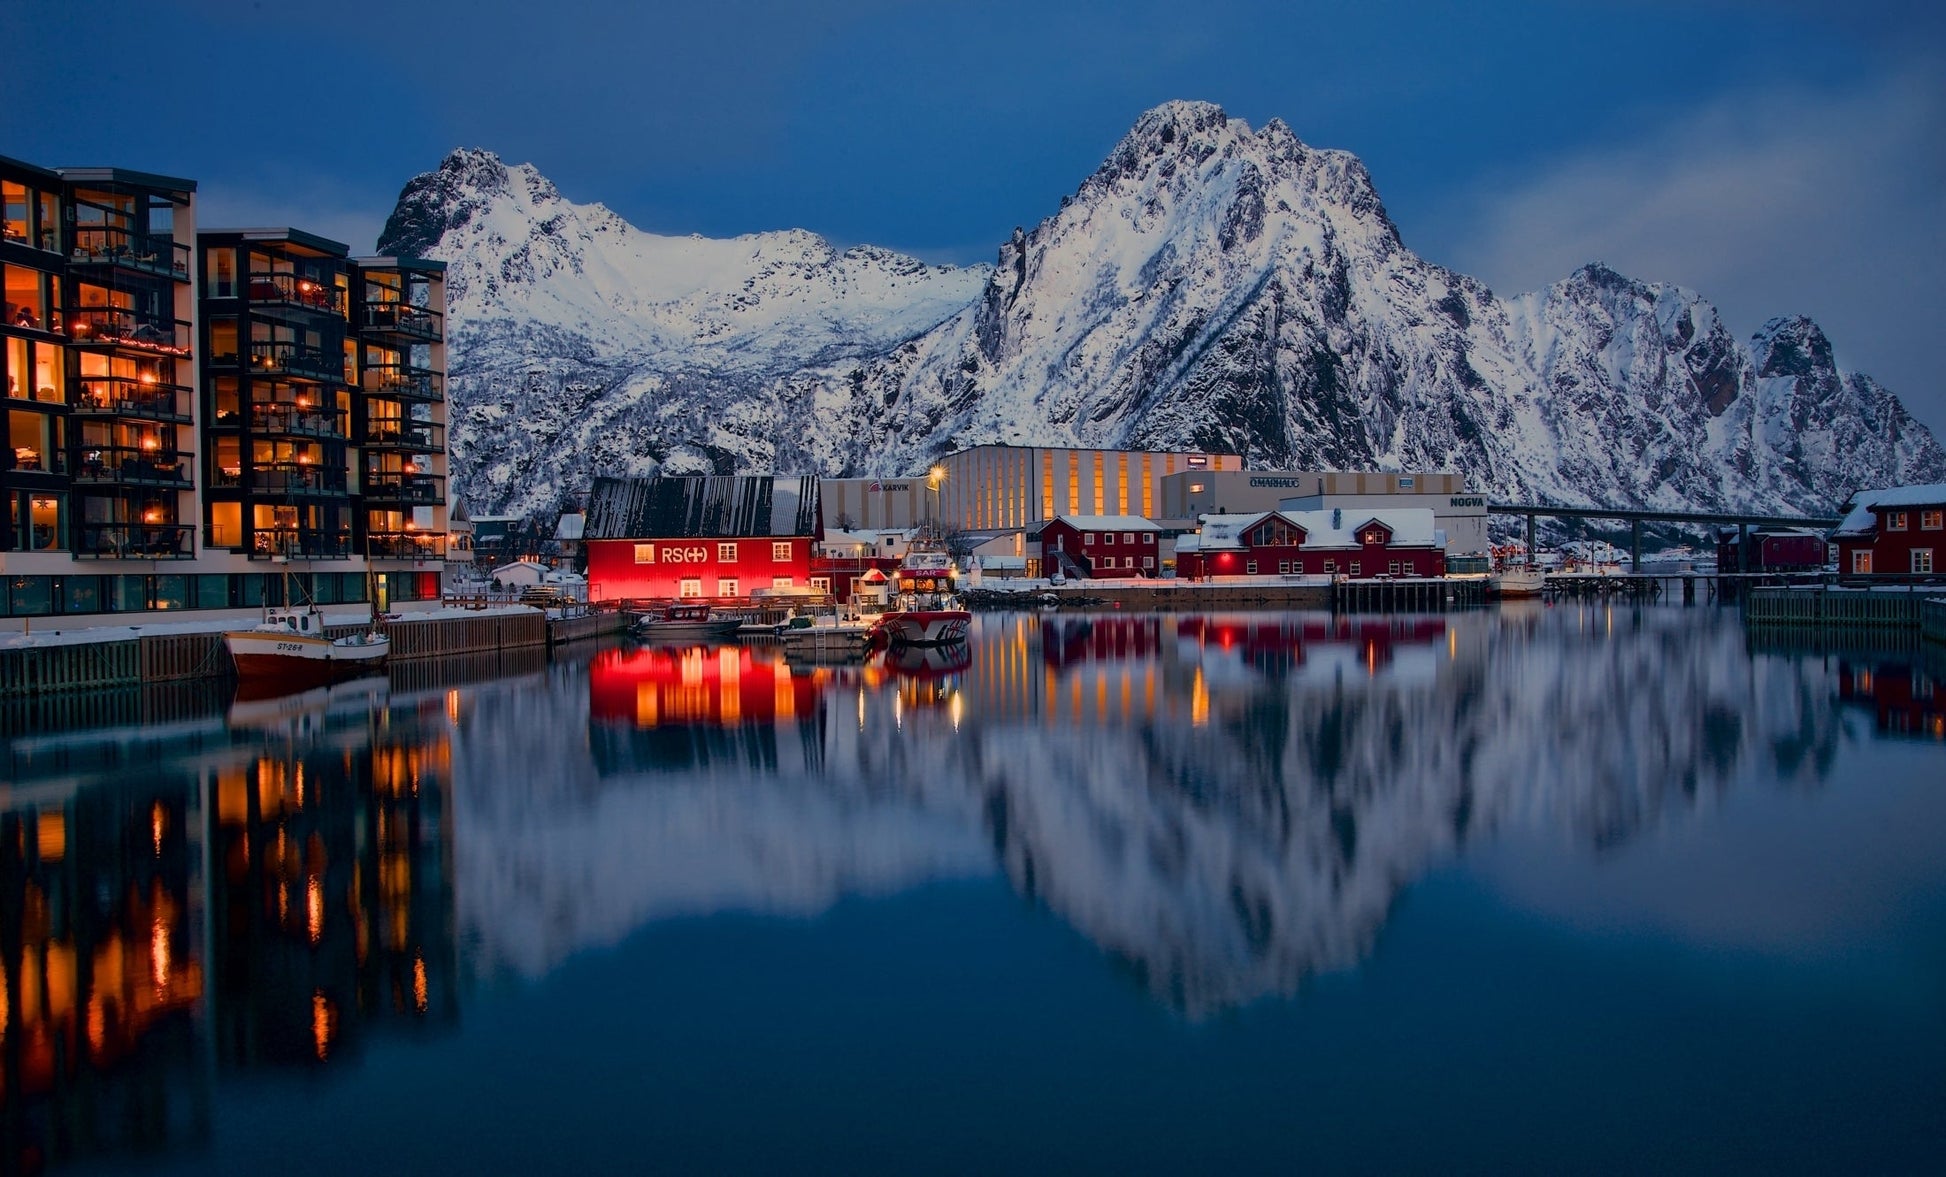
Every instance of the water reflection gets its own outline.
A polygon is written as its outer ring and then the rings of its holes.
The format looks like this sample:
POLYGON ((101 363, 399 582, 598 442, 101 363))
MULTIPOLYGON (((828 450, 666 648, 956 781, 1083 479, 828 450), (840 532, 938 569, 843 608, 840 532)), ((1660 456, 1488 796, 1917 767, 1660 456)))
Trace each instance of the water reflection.
POLYGON ((457 1018, 450 828, 445 820, 450 732, 442 700, 393 700, 381 679, 293 699, 237 706, 228 717, 15 739, 7 751, 13 772, 0 796, 0 1148, 7 1172, 34 1172, 70 1160, 193 1144, 210 1135, 212 1090, 225 1076, 274 1067, 323 1067, 356 1057, 366 1036, 381 1029, 435 1029, 457 1018))
MULTIPOLYGON (((577 951, 617 943, 653 921, 742 913, 812 917, 843 897, 887 895, 935 880, 996 877, 1082 935, 1162 1003, 1191 1018, 1280 994, 1366 959, 1407 887, 1478 841, 1554 841, 1577 863, 1600 864, 1710 822, 1735 792, 1819 789, 1848 744, 1883 733, 1941 738, 1934 656, 1753 650, 1733 613, 1585 607, 1423 617, 1037 615, 982 617, 967 648, 897 652, 851 667, 792 666, 773 646, 611 649, 579 661, 462 667, 119 727, 14 737, 0 751, 8 782, 0 792, 0 1142, 9 1172, 208 1139, 214 1099, 233 1077, 344 1074, 378 1037, 453 1032, 470 978, 546 975, 577 951)), ((1521 860, 1521 875, 1557 897, 1588 881, 1521 860)))

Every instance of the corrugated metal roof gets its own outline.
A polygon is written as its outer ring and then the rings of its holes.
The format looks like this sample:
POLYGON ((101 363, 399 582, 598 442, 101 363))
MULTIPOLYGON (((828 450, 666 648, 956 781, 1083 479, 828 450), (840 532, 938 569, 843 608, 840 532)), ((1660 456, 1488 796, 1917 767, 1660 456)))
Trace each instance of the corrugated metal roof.
POLYGON ((597 478, 593 488, 584 530, 586 539, 726 538, 778 536, 818 536, 820 529, 820 494, 816 477, 734 476, 661 476, 644 479, 597 478))

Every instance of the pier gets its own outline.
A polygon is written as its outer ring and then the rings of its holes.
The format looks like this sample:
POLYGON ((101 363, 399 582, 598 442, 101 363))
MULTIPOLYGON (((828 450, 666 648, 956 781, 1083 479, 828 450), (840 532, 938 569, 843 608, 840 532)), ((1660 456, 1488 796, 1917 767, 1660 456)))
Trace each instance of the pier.
MULTIPOLYGON (((1828 531, 1836 527, 1841 520, 1835 516, 1795 516, 1724 512, 1702 512, 1590 507, 1559 507, 1536 504, 1489 503, 1488 514, 1524 516, 1526 548, 1530 554, 1536 550, 1536 520, 1542 518, 1627 522, 1631 528, 1630 551, 1632 568, 1642 567, 1642 524, 1647 523, 1672 523, 1711 526, 1736 526, 1739 531, 1739 560, 1745 549, 1748 529, 1752 527, 1802 527, 1828 531)), ((1740 567, 1729 572, 1744 572, 1740 567)))
POLYGON ((1753 588, 1744 599, 1744 619, 1751 628, 1842 629, 1880 629, 1915 633, 1930 640, 1946 642, 1946 586, 1908 586, 1900 590, 1820 586, 1816 588, 1753 588))

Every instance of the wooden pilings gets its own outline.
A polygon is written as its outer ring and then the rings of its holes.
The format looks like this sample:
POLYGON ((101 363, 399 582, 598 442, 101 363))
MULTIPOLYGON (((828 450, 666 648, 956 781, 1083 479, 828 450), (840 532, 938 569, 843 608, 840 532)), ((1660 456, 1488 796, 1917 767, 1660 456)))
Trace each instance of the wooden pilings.
MULTIPOLYGON (((1815 589, 1755 588, 1748 591, 1743 603, 1745 621, 1752 626, 1848 627, 1920 629, 1926 605, 1938 605, 1921 592, 1891 592, 1866 589, 1819 588, 1815 589)), ((1946 593, 1934 588, 1933 593, 1946 593)))
POLYGON ((43 692, 131 685, 141 682, 141 650, 137 640, 127 640, 24 647, 0 651, 0 694, 12 696, 43 692))
POLYGON ((1332 585, 1332 608, 1339 612, 1441 611, 1451 606, 1470 606, 1484 603, 1485 582, 1476 580, 1414 579, 1383 580, 1340 580, 1332 585))

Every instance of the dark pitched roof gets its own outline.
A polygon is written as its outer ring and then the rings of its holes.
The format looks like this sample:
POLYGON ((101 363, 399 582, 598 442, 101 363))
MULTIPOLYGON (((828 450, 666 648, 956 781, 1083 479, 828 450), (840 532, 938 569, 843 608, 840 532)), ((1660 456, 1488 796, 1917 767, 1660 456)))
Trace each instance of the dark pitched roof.
POLYGON ((598 478, 594 483, 584 530, 585 539, 725 538, 779 536, 817 536, 821 530, 819 489, 816 477, 740 476, 662 476, 644 479, 598 478))

